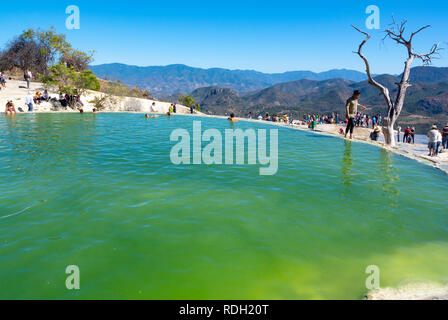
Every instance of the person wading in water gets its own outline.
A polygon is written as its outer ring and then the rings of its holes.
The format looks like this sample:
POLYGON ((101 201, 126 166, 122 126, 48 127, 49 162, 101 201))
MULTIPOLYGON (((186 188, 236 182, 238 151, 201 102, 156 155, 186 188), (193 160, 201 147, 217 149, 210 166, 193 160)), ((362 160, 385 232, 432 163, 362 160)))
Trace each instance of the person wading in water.
POLYGON ((368 108, 358 103, 358 101, 360 97, 360 91, 356 90, 351 98, 347 100, 346 107, 347 120, 348 120, 345 137, 346 139, 349 132, 350 134, 350 139, 353 139, 353 135, 355 126, 355 120, 358 110, 358 106, 365 110, 368 108))

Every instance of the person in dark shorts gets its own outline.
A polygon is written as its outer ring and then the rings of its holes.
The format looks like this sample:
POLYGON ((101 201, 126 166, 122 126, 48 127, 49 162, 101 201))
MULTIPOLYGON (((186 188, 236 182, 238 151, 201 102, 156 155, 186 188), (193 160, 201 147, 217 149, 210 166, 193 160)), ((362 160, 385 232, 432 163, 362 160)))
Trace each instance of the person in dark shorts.
POLYGON ((436 148, 436 146, 438 138, 438 133, 439 135, 438 129, 436 125, 433 125, 427 135, 427 136, 429 140, 428 147, 429 151, 429 155, 427 156, 433 157, 437 155, 436 148))
POLYGON ((371 140, 374 141, 378 141, 381 131, 382 130, 378 127, 376 127, 372 133, 370 135, 371 140))
POLYGON ((442 132, 442 144, 444 149, 447 150, 448 150, 448 122, 443 129, 442 132))
POLYGON ((415 137, 416 131, 414 127, 413 128, 412 126, 410 135, 412 140, 412 144, 415 144, 415 137))
POLYGON ((361 95, 359 90, 355 90, 353 96, 349 99, 347 100, 346 107, 347 120, 348 120, 345 137, 347 138, 347 137, 350 132, 350 139, 353 139, 353 135, 355 126, 355 119, 357 115, 358 111, 358 106, 365 110, 368 108, 358 103, 358 101, 361 95))

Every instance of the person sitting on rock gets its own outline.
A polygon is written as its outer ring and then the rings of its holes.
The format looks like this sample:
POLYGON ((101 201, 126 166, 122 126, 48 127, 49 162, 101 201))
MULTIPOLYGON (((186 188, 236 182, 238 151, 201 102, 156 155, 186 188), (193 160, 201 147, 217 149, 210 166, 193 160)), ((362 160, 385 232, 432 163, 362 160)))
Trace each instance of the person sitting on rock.
POLYGON ((5 113, 8 114, 15 114, 16 112, 14 104, 12 101, 8 101, 6 105, 5 113))
POLYGON ((41 97, 41 101, 43 101, 48 102, 50 99, 50 97, 47 90, 46 89, 41 97))
POLYGON ((379 137, 381 131, 379 127, 375 127, 374 131, 370 134, 370 137, 372 141, 378 141, 379 137))
POLYGON ((38 90, 35 94, 33 99, 35 104, 40 104, 41 102, 41 94, 38 90))

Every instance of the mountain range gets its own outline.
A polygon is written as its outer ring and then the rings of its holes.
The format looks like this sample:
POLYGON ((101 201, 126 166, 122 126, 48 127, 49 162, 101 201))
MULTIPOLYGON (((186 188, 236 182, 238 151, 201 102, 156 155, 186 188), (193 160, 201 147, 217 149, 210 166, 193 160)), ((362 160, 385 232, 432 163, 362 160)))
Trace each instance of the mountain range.
POLYGON ((129 86, 137 86, 143 89, 147 89, 156 97, 166 97, 178 93, 189 93, 196 89, 204 87, 213 86, 229 88, 241 94, 252 92, 280 83, 304 79, 320 81, 329 79, 340 78, 353 81, 361 81, 367 78, 364 73, 352 70, 343 69, 317 73, 309 71, 294 71, 282 73, 269 74, 250 70, 231 70, 219 68, 206 69, 196 68, 178 64, 177 65, 146 67, 141 67, 114 63, 116 64, 107 64, 90 66, 91 70, 100 78, 112 80, 119 80, 129 86))
MULTIPOLYGON (((267 74, 255 71, 192 68, 182 65, 173 65, 165 67, 137 67, 118 64, 91 66, 98 77, 121 80, 125 84, 149 89, 154 95, 175 101, 180 93, 190 93, 205 113, 223 115, 234 113, 238 116, 246 116, 250 111, 257 115, 266 113, 275 114, 292 113, 295 118, 300 118, 306 113, 318 113, 337 112, 343 115, 346 101, 356 89, 361 91, 361 103, 369 107, 368 114, 386 113, 384 98, 379 95, 379 91, 368 84, 365 74, 351 70, 333 70, 321 73, 306 71, 296 71, 277 74, 267 74)), ((424 129, 435 122, 441 125, 448 121, 448 68, 426 67, 414 67, 411 72, 411 83, 400 120, 403 125, 412 125, 424 129)), ((388 87, 393 96, 398 92, 396 83, 400 82, 400 75, 375 75, 376 80, 388 87)))

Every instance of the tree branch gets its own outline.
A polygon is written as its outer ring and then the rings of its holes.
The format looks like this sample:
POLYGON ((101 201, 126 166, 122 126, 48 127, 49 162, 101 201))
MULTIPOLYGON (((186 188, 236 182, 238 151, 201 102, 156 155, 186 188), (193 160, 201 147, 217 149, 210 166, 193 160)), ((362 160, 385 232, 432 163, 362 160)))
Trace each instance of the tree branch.
POLYGON ((362 51, 364 46, 371 37, 369 34, 361 30, 354 26, 351 26, 360 33, 365 35, 365 39, 364 40, 360 45, 357 52, 356 52, 364 62, 366 67, 366 73, 368 77, 369 81, 370 84, 378 89, 384 97, 389 108, 393 108, 393 104, 390 95, 389 89, 379 83, 375 80, 373 78, 371 74, 370 66, 368 60, 364 55, 362 51))
POLYGON ((432 64, 432 60, 434 59, 438 59, 439 53, 442 48, 440 48, 440 43, 436 43, 438 44, 434 44, 429 53, 425 54, 419 54, 413 53, 414 57, 420 59, 423 63, 423 64, 427 66, 432 64))
POLYGON ((405 26, 407 22, 405 19, 400 25, 396 23, 392 16, 393 22, 390 26, 390 28, 385 30, 386 35, 383 40, 389 38, 394 41, 405 46, 407 48, 409 57, 417 58, 421 60, 424 65, 432 65, 432 60, 438 58, 436 57, 439 53, 440 49, 440 44, 434 44, 429 53, 425 54, 419 54, 415 53, 413 49, 412 42, 415 36, 421 32, 431 27, 430 25, 425 26, 412 33, 407 40, 404 35, 406 29, 405 26))
POLYGON ((412 41, 414 36, 421 32, 422 31, 426 29, 432 27, 429 25, 426 26, 421 28, 417 31, 411 34, 410 41, 411 43, 412 41))

